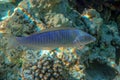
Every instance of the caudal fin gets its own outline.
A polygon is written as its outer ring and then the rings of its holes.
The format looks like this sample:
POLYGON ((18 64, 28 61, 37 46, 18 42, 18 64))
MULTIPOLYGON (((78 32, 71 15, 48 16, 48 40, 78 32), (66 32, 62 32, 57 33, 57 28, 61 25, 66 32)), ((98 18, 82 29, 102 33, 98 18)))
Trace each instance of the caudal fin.
POLYGON ((16 39, 17 38, 13 36, 9 36, 8 39, 8 48, 10 49, 15 48, 19 45, 16 39))

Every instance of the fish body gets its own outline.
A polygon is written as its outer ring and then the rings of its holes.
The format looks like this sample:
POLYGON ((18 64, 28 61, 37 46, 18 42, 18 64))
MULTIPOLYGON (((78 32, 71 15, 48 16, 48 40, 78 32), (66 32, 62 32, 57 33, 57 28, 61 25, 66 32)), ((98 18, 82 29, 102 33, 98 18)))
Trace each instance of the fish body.
POLYGON ((39 49, 53 49, 59 47, 79 47, 83 45, 85 45, 91 42, 95 41, 95 38, 87 33, 77 29, 71 28, 58 28, 51 30, 43 31, 39 33, 35 34, 25 37, 15 37, 14 42, 15 46, 16 44, 18 45, 22 45, 30 48, 39 49))

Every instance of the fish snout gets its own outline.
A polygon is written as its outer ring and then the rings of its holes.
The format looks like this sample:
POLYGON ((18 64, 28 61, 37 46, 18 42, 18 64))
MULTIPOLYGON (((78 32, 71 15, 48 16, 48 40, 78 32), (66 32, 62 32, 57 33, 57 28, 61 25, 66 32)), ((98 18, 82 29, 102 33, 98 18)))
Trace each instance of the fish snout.
POLYGON ((83 42, 84 44, 88 44, 97 40, 96 39, 94 36, 87 34, 84 36, 83 37, 83 42))
POLYGON ((76 38, 74 42, 77 43, 79 43, 81 45, 85 45, 90 43, 96 41, 96 38, 91 35, 87 34, 84 35, 80 36, 79 36, 76 38))

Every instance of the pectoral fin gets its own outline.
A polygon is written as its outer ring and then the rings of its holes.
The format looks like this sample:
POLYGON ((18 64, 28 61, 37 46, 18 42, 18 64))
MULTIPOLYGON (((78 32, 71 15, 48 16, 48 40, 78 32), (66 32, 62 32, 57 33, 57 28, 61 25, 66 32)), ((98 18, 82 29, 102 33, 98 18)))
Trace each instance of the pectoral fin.
POLYGON ((80 45, 76 48, 80 50, 84 48, 84 45, 80 45))

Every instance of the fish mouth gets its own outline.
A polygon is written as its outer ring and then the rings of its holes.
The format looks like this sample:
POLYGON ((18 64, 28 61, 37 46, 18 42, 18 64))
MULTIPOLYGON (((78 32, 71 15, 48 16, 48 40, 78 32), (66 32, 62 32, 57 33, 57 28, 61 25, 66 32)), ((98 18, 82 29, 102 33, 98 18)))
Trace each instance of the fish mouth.
POLYGON ((90 42, 90 43, 93 42, 97 41, 96 40, 96 38, 92 36, 90 37, 92 38, 90 42))
POLYGON ((86 44, 88 44, 96 41, 96 38, 92 36, 90 36, 90 40, 85 43, 86 44))

